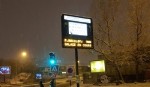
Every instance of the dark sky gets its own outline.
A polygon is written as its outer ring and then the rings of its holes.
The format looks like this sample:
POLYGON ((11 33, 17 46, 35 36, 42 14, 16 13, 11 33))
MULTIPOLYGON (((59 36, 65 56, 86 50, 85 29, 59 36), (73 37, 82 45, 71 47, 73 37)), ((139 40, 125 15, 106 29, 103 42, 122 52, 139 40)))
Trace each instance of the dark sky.
MULTIPOLYGON (((49 52, 55 52, 56 56, 61 60, 61 64, 73 64, 74 62, 74 49, 62 48, 61 45, 61 16, 64 12, 65 13, 84 16, 88 16, 90 9, 89 11, 91 4, 91 0, 0 0, 0 58, 15 58, 19 57, 20 52, 23 50, 27 51, 29 56, 28 57, 36 58, 38 61, 38 59, 42 59, 42 61, 47 60, 45 59, 49 57, 49 52)), ((84 50, 79 50, 79 59, 81 62, 81 64, 88 64, 90 60, 92 60, 94 57, 83 49, 84 50)))

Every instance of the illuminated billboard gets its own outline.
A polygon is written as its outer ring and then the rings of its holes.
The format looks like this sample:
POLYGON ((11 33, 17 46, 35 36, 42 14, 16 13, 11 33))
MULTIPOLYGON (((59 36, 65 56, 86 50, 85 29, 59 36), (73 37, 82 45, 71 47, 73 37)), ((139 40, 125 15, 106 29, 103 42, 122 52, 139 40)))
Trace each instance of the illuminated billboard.
POLYGON ((90 66, 91 64, 91 72, 105 72, 105 61, 103 60, 99 60, 95 61, 91 61, 90 66))
POLYGON ((93 33, 92 24, 92 20, 91 18, 87 18, 83 17, 75 16, 63 14, 62 17, 61 21, 62 19, 62 47, 65 48, 93 48, 93 33))
POLYGON ((8 66, 0 66, 0 74, 11 74, 11 68, 8 66))

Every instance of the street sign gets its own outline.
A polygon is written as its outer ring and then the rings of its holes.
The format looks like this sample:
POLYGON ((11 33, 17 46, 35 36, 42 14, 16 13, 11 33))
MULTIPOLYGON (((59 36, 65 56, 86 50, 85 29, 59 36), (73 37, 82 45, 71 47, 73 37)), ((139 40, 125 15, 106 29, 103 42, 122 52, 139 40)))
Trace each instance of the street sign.
POLYGON ((36 79, 42 79, 42 74, 40 73, 36 73, 36 75, 35 73, 36 79))
POLYGON ((73 73, 73 70, 70 66, 67 71, 69 74, 73 73))
POLYGON ((80 76, 78 75, 76 75, 76 83, 80 83, 80 76))
POLYGON ((49 78, 53 79, 56 78, 56 73, 52 73, 51 77, 49 78))
POLYGON ((59 66, 58 65, 54 65, 49 68, 51 68, 51 72, 59 72, 59 66))
POLYGON ((44 69, 45 72, 50 72, 50 67, 45 67, 45 71, 44 69))

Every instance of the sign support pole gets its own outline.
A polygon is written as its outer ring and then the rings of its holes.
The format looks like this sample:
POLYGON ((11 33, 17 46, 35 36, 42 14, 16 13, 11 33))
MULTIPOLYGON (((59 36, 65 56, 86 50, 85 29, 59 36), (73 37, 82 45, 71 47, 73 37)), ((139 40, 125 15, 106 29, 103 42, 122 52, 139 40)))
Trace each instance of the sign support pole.
MULTIPOLYGON (((79 76, 78 65, 78 51, 76 47, 75 49, 75 57, 76 69, 76 76, 79 76)), ((81 87, 79 85, 79 82, 77 82, 77 87, 81 87)))
POLYGON ((69 81, 70 83, 70 87, 71 87, 71 80, 69 81))
POLYGON ((4 84, 6 82, 6 78, 4 74, 4 84))

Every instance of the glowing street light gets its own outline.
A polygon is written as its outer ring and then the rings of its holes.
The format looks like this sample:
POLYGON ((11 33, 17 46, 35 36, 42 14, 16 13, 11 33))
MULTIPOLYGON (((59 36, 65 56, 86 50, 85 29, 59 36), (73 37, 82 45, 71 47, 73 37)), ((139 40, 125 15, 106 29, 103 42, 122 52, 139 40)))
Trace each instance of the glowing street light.
POLYGON ((79 59, 77 62, 80 63, 79 59))
POLYGON ((26 57, 27 55, 27 54, 24 50, 21 54, 22 57, 26 57))
POLYGON ((17 59, 16 64, 16 76, 18 73, 18 69, 20 71, 21 70, 22 72, 23 68, 23 64, 24 60, 27 56, 27 52, 25 51, 23 51, 19 53, 19 59, 17 59), (19 66, 20 64, 20 68, 19 66))

